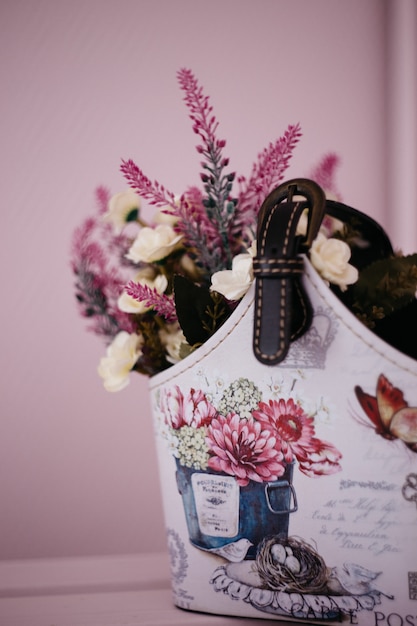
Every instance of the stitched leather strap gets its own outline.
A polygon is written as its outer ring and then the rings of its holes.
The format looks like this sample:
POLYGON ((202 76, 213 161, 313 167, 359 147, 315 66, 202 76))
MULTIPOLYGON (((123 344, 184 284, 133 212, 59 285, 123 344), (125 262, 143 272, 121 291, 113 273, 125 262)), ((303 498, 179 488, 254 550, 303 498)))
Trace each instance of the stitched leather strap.
POLYGON ((297 253, 308 250, 318 231, 324 214, 325 196, 320 187, 313 182, 305 179, 296 179, 280 186, 269 195, 261 207, 258 223, 257 244, 257 254, 253 263, 253 271, 256 278, 253 347, 256 358, 263 363, 271 365, 281 362, 286 356, 291 341, 302 335, 308 328, 311 322, 312 314, 310 304, 302 286, 303 258, 297 253), (299 218, 306 208, 308 211, 307 237, 303 237, 296 235, 299 218), (293 202, 294 195, 306 197, 306 201, 293 202))
POLYGON ((388 236, 383 229, 374 219, 358 210, 339 202, 327 200, 325 210, 326 214, 343 222, 351 227, 352 231, 357 231, 361 240, 361 245, 358 247, 353 246, 352 249, 351 263, 360 269, 377 260, 391 256, 394 252, 392 245, 388 236))

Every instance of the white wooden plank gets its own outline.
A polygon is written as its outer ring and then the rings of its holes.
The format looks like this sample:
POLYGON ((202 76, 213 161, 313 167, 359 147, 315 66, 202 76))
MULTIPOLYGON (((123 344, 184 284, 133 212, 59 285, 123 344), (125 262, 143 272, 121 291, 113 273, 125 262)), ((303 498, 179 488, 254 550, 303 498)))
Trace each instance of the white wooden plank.
POLYGON ((170 580, 170 572, 168 556, 164 552, 147 554, 60 559, 18 560, 0 562, 0 597, 18 595, 53 594, 59 592, 67 593, 71 591, 86 590, 93 588, 97 591, 101 589, 136 589, 165 586, 169 588, 170 580))
MULTIPOLYGON (((260 619, 242 619, 184 611, 174 606, 171 595, 168 556, 164 553, 121 556, 0 562, 0 626, 235 626, 243 622, 247 626, 262 626, 268 618, 266 614, 260 619)), ((277 626, 284 622, 274 621, 277 626)))
MULTIPOLYGON (((243 623, 247 626, 263 626, 264 620, 240 619, 184 611, 172 605, 171 592, 167 589, 155 590, 61 595, 51 596, 37 596, 0 599, 0 622, 2 626, 232 626, 243 623)), ((280 622, 273 622, 278 626, 280 622)))

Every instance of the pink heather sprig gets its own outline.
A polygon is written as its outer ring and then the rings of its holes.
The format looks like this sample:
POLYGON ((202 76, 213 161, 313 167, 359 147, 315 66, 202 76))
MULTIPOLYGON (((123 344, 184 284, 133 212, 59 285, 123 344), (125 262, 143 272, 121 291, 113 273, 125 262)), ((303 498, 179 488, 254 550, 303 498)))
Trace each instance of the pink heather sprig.
POLYGON ((334 153, 329 153, 325 155, 317 165, 310 173, 310 178, 316 182, 328 194, 333 194, 335 198, 340 201, 341 200, 341 196, 337 189, 335 181, 335 173, 337 168, 340 164, 340 156, 334 153))
POLYGON ((99 236, 103 231, 102 222, 94 218, 89 218, 79 227, 75 230, 72 239, 71 262, 72 270, 76 278, 75 291, 81 315, 92 320, 88 330, 98 335, 103 336, 110 340, 121 330, 134 333, 134 322, 129 315, 119 310, 117 301, 125 281, 111 261, 105 248, 101 245, 99 236))
POLYGON ((134 162, 130 159, 126 161, 122 160, 122 164, 120 168, 131 188, 135 190, 141 197, 149 201, 150 204, 160 207, 165 206, 169 206, 176 212, 176 208, 175 197, 173 193, 168 190, 162 185, 156 181, 152 182, 134 162))
POLYGON ((98 186, 95 191, 96 201, 98 212, 100 216, 107 212, 108 208, 108 204, 111 197, 111 193, 106 187, 102 186, 98 186))
POLYGON ((131 244, 129 237, 122 233, 115 233, 114 229, 111 222, 104 220, 103 215, 108 211, 108 205, 111 195, 108 189, 102 186, 98 186, 95 191, 96 203, 98 218, 94 222, 94 232, 90 235, 99 243, 102 250, 103 259, 105 256, 108 264, 112 260, 113 267, 132 267, 132 263, 126 259, 126 254, 131 244))
MULTIPOLYGON (((261 204, 271 191, 282 182, 294 150, 302 134, 299 124, 288 126, 284 135, 266 147, 258 156, 257 160, 253 165, 251 174, 248 180, 244 177, 238 177, 241 187, 238 197, 237 212, 238 218, 234 227, 237 232, 245 233, 247 229, 251 229, 256 222, 261 204)), ((246 244, 251 243, 247 239, 246 244)))
POLYGON ((146 307, 151 307, 155 310, 157 314, 164 318, 169 324, 177 321, 174 299, 164 294, 158 293, 156 289, 133 281, 128 281, 130 282, 124 287, 127 294, 139 302, 144 303, 146 307))
POLYGON ((177 210, 176 215, 178 219, 177 223, 174 227, 176 231, 182 233, 184 237, 184 241, 189 249, 189 254, 197 265, 205 270, 209 275, 223 268, 223 260, 221 252, 221 240, 215 226, 208 216, 205 208, 203 202, 202 192, 196 187, 191 187, 187 191, 181 198, 177 210))
POLYGON ((190 70, 183 68, 177 74, 179 84, 185 95, 184 100, 190 113, 190 118, 193 123, 193 131, 200 137, 202 144, 197 145, 197 150, 205 159, 201 164, 204 171, 200 174, 207 197, 203 201, 208 217, 216 223, 222 244, 225 263, 230 265, 233 254, 230 249, 230 236, 229 227, 234 217, 236 202, 230 197, 235 173, 224 173, 224 169, 229 165, 229 158, 223 157, 222 151, 226 144, 225 140, 216 138, 218 124, 208 97, 204 95, 202 88, 190 70))

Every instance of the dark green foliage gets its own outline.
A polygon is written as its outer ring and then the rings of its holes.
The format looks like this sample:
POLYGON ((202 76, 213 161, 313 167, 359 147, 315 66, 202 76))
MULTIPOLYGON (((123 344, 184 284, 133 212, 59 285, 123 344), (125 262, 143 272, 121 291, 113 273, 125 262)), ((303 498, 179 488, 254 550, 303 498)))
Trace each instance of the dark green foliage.
POLYGON ((357 282, 350 288, 352 301, 352 307, 354 311, 370 328, 374 328, 376 321, 404 308, 414 300, 417 287, 417 254, 406 256, 395 256, 390 258, 379 260, 363 269, 357 282))
POLYGON ((191 346, 196 347, 205 342, 222 324, 230 314, 230 309, 225 299, 219 294, 210 291, 208 287, 199 286, 188 279, 180 275, 174 276, 174 296, 178 320, 187 341, 191 346))

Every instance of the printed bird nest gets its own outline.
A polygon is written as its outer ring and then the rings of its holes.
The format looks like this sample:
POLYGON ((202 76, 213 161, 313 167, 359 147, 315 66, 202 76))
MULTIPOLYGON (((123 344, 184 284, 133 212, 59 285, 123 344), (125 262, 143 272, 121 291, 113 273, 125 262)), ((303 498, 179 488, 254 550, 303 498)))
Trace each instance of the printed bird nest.
POLYGON ((259 544, 256 557, 256 566, 263 585, 272 590, 313 594, 325 591, 327 582, 328 572, 325 562, 319 554, 311 546, 301 539, 292 536, 284 540, 277 537, 267 537, 259 544))

